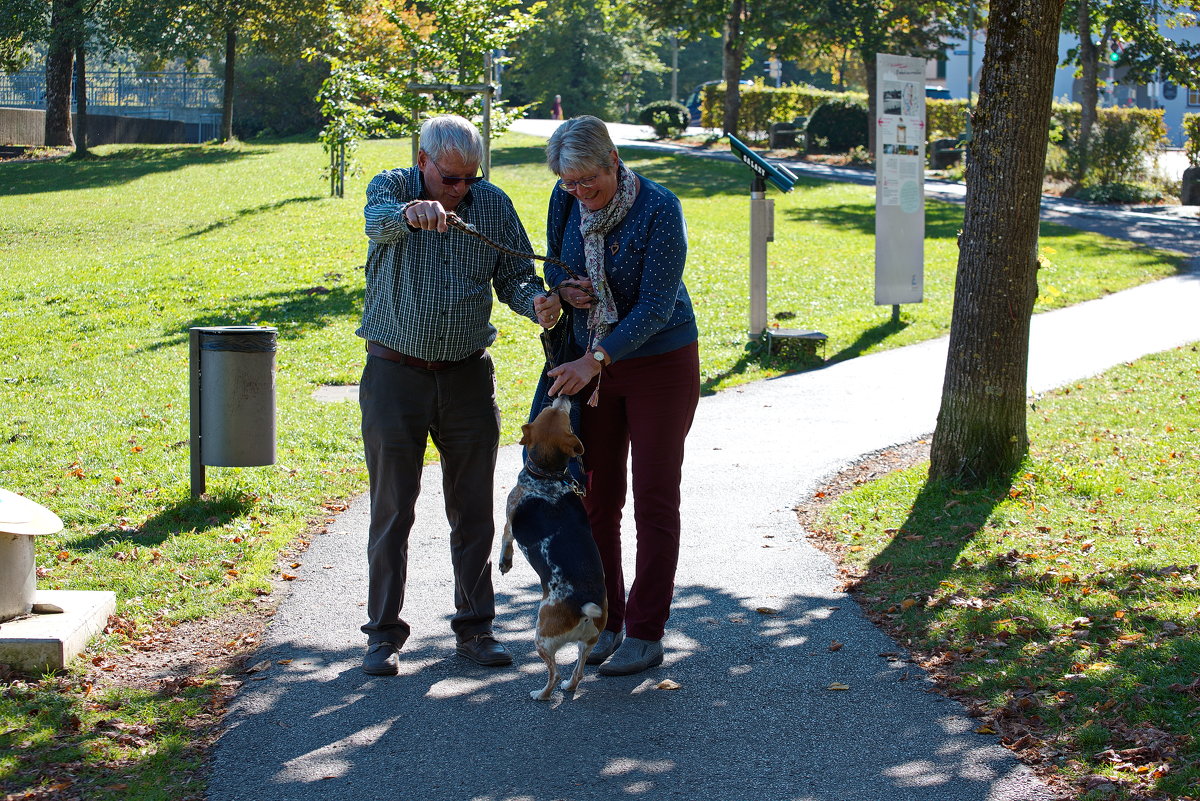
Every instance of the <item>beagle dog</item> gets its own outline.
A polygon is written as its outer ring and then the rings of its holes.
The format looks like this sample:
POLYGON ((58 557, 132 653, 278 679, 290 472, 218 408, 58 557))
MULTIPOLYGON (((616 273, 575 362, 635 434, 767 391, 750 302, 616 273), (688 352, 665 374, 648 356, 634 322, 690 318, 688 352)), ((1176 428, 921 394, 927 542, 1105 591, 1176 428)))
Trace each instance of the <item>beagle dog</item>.
POLYGON ((565 690, 573 693, 582 678, 585 662, 607 621, 607 603, 602 564, 576 484, 567 470, 571 458, 582 455, 583 446, 571 429, 569 413, 571 398, 560 395, 530 423, 523 425, 520 443, 526 447, 526 461, 508 498, 499 569, 503 575, 511 569, 514 539, 541 580, 543 594, 535 631, 535 645, 549 672, 545 688, 529 693, 536 701, 550 700, 558 675, 555 654, 565 645, 575 642, 580 657, 572 675, 560 685, 565 690))

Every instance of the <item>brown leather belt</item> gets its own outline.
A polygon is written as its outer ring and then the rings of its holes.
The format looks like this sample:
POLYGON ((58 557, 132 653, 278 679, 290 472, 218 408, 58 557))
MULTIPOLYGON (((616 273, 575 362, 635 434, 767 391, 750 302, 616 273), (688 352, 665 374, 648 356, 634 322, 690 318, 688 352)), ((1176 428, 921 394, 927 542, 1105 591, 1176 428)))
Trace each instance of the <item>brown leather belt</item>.
POLYGON ((460 360, 452 361, 429 361, 410 356, 394 350, 380 343, 368 340, 366 344, 366 351, 370 355, 409 366, 432 371, 442 370, 459 365, 471 360, 480 358, 484 354, 484 349, 480 349, 460 360))

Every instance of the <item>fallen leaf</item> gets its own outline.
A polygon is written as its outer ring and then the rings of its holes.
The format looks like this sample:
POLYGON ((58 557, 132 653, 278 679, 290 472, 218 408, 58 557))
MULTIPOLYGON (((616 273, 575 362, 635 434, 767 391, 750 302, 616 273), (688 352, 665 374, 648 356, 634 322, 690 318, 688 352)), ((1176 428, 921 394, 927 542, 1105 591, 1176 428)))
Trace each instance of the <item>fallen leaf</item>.
POLYGON ((282 572, 281 578, 286 581, 294 581, 297 577, 296 575, 285 572, 282 572))
POLYGON ((842 683, 835 683, 837 682, 829 684, 826 689, 830 690, 839 691, 845 691, 850 689, 849 685, 842 683))
POLYGON ((916 601, 910 598, 902 601, 900 605, 901 609, 906 611, 915 605, 916 601))
POLYGON ((656 685, 656 689, 667 690, 675 690, 680 689, 682 685, 670 679, 665 679, 656 685))
POLYGON ((829 651, 834 652, 839 650, 843 647, 843 643, 836 640, 833 640, 828 648, 829 651))
POLYGON ((757 607, 755 611, 761 614, 768 615, 778 614, 779 610, 769 607, 762 606, 764 607, 757 607))
POLYGON ((989 735, 993 735, 997 733, 997 732, 991 725, 987 724, 983 724, 975 730, 975 733, 989 735))
POLYGON ((270 668, 272 664, 272 660, 263 660, 246 669, 244 672, 248 674, 259 672, 270 668))

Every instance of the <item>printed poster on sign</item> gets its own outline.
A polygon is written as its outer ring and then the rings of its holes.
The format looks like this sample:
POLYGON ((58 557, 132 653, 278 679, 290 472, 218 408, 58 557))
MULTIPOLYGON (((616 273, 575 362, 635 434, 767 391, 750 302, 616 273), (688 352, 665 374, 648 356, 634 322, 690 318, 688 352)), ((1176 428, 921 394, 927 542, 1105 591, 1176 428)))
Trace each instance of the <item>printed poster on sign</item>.
POLYGON ((875 302, 880 305, 920 302, 923 296, 925 121, 925 99, 924 86, 926 63, 925 59, 878 54, 876 64, 876 189, 876 273, 875 302))

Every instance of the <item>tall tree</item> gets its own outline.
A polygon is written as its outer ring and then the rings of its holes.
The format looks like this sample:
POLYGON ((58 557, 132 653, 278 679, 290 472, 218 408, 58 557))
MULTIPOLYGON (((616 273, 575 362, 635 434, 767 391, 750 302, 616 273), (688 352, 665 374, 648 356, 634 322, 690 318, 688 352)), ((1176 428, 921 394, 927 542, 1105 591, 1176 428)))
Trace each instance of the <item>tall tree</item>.
POLYGON ((516 102, 537 102, 547 111, 555 95, 561 95, 566 116, 590 114, 609 120, 620 120, 627 108, 637 104, 643 84, 667 69, 654 52, 656 41, 644 16, 633 5, 607 0, 549 0, 537 15, 538 23, 519 35, 510 48, 513 59, 506 76, 505 93, 516 102))
MULTIPOLYGON (((931 58, 940 54, 948 37, 958 33, 967 8, 965 4, 943 0, 797 0, 802 22, 792 30, 792 35, 781 40, 778 50, 785 56, 815 51, 833 55, 841 48, 856 53, 865 69, 870 119, 875 120, 876 76, 876 58, 879 53, 931 58)), ((874 152, 876 126, 872 125, 869 132, 869 149, 874 152)))
POLYGON ((1039 209, 1058 44, 1058 24, 1065 0, 993 0, 966 178, 967 190, 946 372, 939 415, 931 447, 930 477, 967 485, 980 485, 1009 478, 1027 452, 1026 397, 1030 319, 1037 292, 1039 209))
POLYGON ((169 53, 176 55, 220 54, 223 65, 222 119, 219 138, 223 142, 233 138, 233 110, 237 59, 240 47, 249 40, 264 48, 291 52, 298 56, 307 48, 317 43, 328 31, 327 0, 172 0, 161 0, 154 4, 158 9, 158 25, 171 42, 169 53))
POLYGON ((86 33, 86 16, 88 10, 86 0, 53 0, 50 11, 45 72, 46 78, 46 108, 44 128, 45 145, 49 147, 74 146, 74 141, 71 122, 72 77, 75 51, 83 46, 86 33))
POLYGON ((1080 77, 1081 99, 1080 131, 1073 145, 1076 180, 1082 181, 1088 169, 1092 132, 1097 116, 1102 67, 1125 68, 1125 81, 1141 83, 1160 78, 1191 88, 1200 88, 1200 44, 1184 40, 1177 41, 1162 30, 1195 24, 1200 5, 1196 0, 1156 0, 1153 4, 1138 0, 1068 0, 1062 19, 1062 30, 1076 35, 1080 43, 1069 51, 1064 64, 1075 64, 1080 77))
POLYGON ((792 30, 799 5, 791 0, 634 0, 638 7, 663 31, 677 31, 681 41, 693 41, 710 36, 722 36, 724 43, 723 74, 726 85, 722 126, 725 133, 737 135, 740 104, 739 79, 747 61, 747 52, 764 41, 772 42, 788 34, 792 30))

